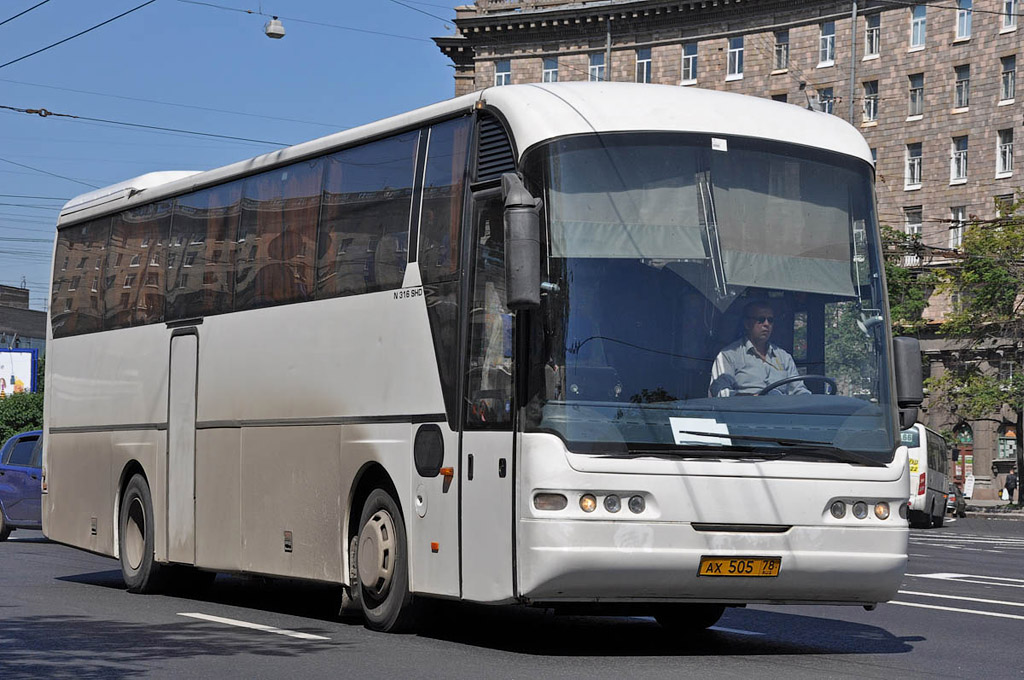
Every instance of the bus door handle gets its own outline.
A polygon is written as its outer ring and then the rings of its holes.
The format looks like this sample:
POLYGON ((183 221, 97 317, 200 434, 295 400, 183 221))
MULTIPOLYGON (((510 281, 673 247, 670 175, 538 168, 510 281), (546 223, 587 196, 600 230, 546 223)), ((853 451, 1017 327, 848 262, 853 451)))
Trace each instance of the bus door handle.
POLYGON ((499 478, 505 478, 507 470, 506 459, 501 457, 498 462, 498 474, 499 478))
POLYGON ((472 480, 474 477, 474 454, 468 454, 467 459, 467 480, 472 480))

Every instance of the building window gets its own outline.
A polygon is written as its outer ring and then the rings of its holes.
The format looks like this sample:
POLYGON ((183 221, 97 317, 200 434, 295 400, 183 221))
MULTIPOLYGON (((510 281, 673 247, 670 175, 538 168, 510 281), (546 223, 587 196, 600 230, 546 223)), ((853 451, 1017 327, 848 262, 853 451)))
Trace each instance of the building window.
POLYGON ((911 24, 910 48, 922 48, 925 46, 926 34, 926 6, 922 4, 914 6, 911 10, 912 15, 911 24))
POLYGON ((1012 55, 1001 58, 1001 79, 1000 98, 1002 102, 1007 102, 1015 98, 1015 56, 1012 55))
POLYGON ((1015 212, 1014 208, 1015 198, 1013 194, 1007 194, 1005 195, 999 195, 994 197, 994 201, 996 206, 997 218, 1005 218, 1013 216, 1015 212))
POLYGON ((955 87, 954 108, 967 108, 969 104, 970 76, 970 65, 955 66, 955 87))
POLYGON ((960 40, 971 38, 972 22, 972 8, 973 0, 957 0, 957 10, 956 39, 960 40))
POLYGON ((877 148, 870 148, 870 152, 872 161, 873 164, 877 164, 877 148))
POLYGON ((697 43, 688 43, 683 45, 682 52, 682 84, 691 84, 696 82, 698 73, 697 43))
POLYGON ((589 81, 605 81, 605 57, 604 53, 595 53, 590 55, 589 72, 589 81))
POLYGON ((819 66, 830 66, 834 64, 835 54, 835 22, 831 21, 822 23, 820 28, 819 49, 819 66))
POLYGON ((494 86, 502 86, 511 84, 511 69, 510 60, 500 60, 495 63, 495 71, 494 86))
MULTIPOLYGON (((1016 460, 1017 454, 1016 429, 1013 425, 1004 425, 999 428, 998 448, 997 457, 1003 460, 1016 460)), ((1000 372, 1003 370, 1001 365, 1000 372)))
POLYGON ((783 70, 788 69, 789 61, 789 30, 775 32, 774 61, 774 70, 783 70))
POLYGON ((834 101, 835 103, 834 91, 832 87, 822 88, 818 90, 819 104, 821 110, 826 113, 833 114, 834 112, 834 101))
POLYGON ((924 73, 918 73, 909 75, 909 106, 908 115, 912 117, 915 116, 922 116, 924 107, 924 73))
POLYGON ((771 100, 782 103, 787 103, 788 97, 786 93, 771 94, 771 100))
POLYGON ((1017 23, 1018 0, 1003 0, 1003 4, 1002 29, 1007 31, 1016 29, 1017 23))
POLYGON ((636 60, 635 81, 638 83, 651 83, 651 65, 652 61, 650 48, 641 48, 636 50, 636 60))
POLYGON ((951 182, 959 182, 966 181, 967 177, 968 155, 968 136, 965 135, 952 138, 951 150, 950 179, 951 182))
POLYGON ((542 82, 558 82, 558 62, 557 58, 544 58, 542 77, 542 82))
MULTIPOLYGON (((920 237, 922 233, 923 213, 922 205, 905 207, 904 210, 904 230, 907 235, 911 237, 920 237)), ((904 266, 914 266, 920 264, 920 258, 916 255, 905 255, 904 260, 904 266)))
POLYGON ((880 51, 880 21, 881 13, 866 16, 865 42, 865 57, 878 56, 880 51))
POLYGON ((743 76, 743 66, 744 36, 730 38, 728 46, 727 80, 741 79, 743 76))
POLYGON ((922 142, 906 144, 906 159, 905 182, 905 188, 918 188, 921 186, 922 172, 922 142))
POLYGON ((1007 129, 999 130, 997 134, 997 175, 1002 177, 1012 174, 1013 170, 1013 128, 1007 129))
POLYGON ((958 249, 962 244, 964 231, 966 220, 966 206, 952 206, 950 212, 949 247, 952 249, 958 249))
POLYGON ((878 80, 868 81, 863 83, 864 92, 863 113, 865 122, 870 122, 877 121, 878 113, 878 80))

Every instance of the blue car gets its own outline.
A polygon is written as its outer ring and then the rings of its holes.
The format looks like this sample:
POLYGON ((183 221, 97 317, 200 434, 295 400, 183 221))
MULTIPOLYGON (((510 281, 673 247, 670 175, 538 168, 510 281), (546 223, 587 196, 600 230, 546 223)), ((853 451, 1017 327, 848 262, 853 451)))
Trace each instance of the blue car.
POLYGON ((12 531, 19 528, 30 529, 41 529, 41 463, 43 432, 38 430, 14 435, 0 449, 0 541, 6 540, 12 531))

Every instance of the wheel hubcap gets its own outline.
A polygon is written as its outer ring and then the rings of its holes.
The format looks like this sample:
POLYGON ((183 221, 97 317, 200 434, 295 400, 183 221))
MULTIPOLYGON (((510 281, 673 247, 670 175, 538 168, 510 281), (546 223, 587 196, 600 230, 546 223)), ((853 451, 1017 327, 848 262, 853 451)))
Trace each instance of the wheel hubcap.
POLYGON ((386 596, 390 588, 393 576, 395 556, 395 532, 393 519, 385 510, 378 510, 368 520, 360 533, 358 553, 359 578, 363 587, 375 597, 380 599, 386 596))
POLYGON ((129 566, 134 570, 139 568, 142 564, 145 548, 145 541, 146 521, 145 512, 140 499, 134 498, 130 504, 127 519, 125 523, 125 536, 124 540, 125 556, 129 566))

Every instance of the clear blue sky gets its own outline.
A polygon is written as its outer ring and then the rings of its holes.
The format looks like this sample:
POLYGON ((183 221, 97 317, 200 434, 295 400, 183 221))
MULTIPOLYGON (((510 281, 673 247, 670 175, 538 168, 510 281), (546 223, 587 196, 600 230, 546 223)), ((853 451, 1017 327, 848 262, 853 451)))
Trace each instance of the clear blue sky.
MULTIPOLYGON (((295 144, 454 96, 454 73, 449 61, 429 38, 453 33, 454 6, 467 3, 444 0, 251 0, 212 0, 208 3, 160 0, 81 36, 0 69, 0 106, 38 109, 96 119, 295 144), (288 35, 272 41, 263 34, 268 17, 222 8, 279 14, 288 35)), ((55 221, 61 204, 76 195, 148 172, 162 170, 206 170, 271 151, 278 145, 234 141, 52 116, 44 118, 0 108, 0 284, 29 287, 31 308, 45 309, 55 221)), ((51 0, 16 18, 43 0, 4 0, 0 8, 0 42, 0 64, 11 62, 143 4, 147 0, 51 0)))

